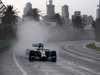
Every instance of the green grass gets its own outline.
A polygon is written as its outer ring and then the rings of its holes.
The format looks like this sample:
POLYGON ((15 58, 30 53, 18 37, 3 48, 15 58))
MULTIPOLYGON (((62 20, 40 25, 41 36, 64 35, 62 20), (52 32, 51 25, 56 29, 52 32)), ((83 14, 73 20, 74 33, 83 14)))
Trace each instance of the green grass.
POLYGON ((100 48, 96 47, 94 43, 86 45, 86 47, 92 49, 93 50, 100 51, 100 48))

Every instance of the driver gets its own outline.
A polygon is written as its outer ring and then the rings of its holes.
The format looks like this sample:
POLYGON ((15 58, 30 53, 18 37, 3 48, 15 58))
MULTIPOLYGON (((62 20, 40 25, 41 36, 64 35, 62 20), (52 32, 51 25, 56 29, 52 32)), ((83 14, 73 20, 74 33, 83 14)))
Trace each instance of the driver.
POLYGON ((45 50, 43 50, 43 47, 40 47, 41 57, 45 57, 46 55, 45 54, 45 50))
POLYGON ((40 48, 43 49, 43 44, 39 43, 38 50, 40 50, 40 48))
POLYGON ((43 51, 43 47, 40 47, 39 50, 43 51))

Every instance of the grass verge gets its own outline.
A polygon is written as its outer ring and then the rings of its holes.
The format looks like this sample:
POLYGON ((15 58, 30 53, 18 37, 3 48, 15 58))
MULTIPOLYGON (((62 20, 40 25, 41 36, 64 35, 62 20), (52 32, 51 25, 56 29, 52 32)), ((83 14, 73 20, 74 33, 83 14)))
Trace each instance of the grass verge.
POLYGON ((86 45, 86 47, 92 49, 93 50, 100 51, 100 48, 96 47, 95 44, 95 43, 90 44, 86 45))

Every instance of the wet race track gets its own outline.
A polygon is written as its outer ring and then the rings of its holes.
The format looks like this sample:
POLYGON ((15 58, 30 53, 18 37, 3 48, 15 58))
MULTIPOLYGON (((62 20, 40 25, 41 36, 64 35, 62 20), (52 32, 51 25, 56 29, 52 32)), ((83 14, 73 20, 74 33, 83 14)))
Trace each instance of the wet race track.
POLYGON ((66 42, 54 43, 49 43, 48 46, 53 48, 53 49, 57 51, 57 62, 45 61, 38 61, 28 62, 30 61, 26 58, 25 57, 14 54, 12 50, 7 50, 0 52, 0 75, 100 75, 100 52, 91 50, 89 49, 84 48, 84 45, 90 43, 94 42, 92 41, 70 41, 66 42))

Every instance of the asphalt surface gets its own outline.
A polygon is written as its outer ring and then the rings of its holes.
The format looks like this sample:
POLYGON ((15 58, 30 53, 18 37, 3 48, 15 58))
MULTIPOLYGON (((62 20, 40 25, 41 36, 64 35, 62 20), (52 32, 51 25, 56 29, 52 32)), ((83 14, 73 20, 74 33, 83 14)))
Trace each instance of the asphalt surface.
POLYGON ((100 52, 98 51, 96 51, 84 48, 84 45, 90 43, 95 42, 93 41, 69 41, 67 42, 50 43, 49 42, 48 47, 53 49, 57 51, 57 62, 45 61, 37 61, 29 62, 29 60, 23 56, 21 56, 13 53, 15 52, 12 50, 11 49, 0 52, 0 75, 100 75, 100 52))

